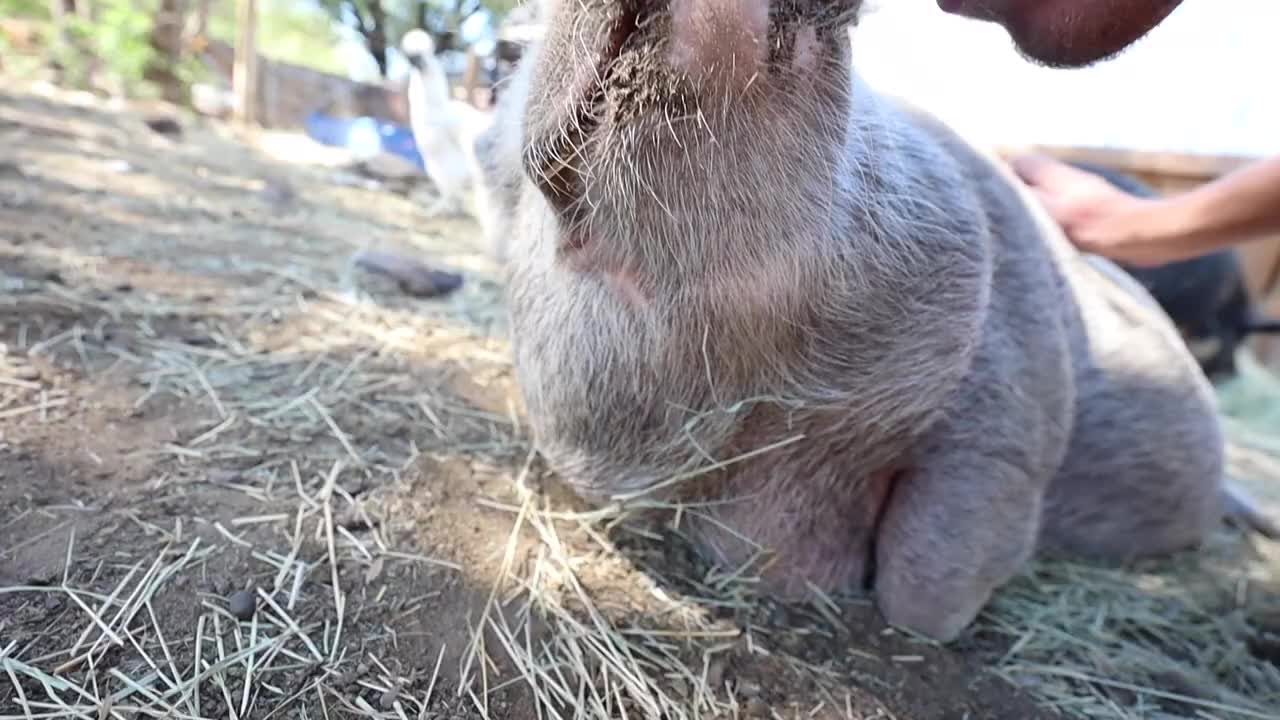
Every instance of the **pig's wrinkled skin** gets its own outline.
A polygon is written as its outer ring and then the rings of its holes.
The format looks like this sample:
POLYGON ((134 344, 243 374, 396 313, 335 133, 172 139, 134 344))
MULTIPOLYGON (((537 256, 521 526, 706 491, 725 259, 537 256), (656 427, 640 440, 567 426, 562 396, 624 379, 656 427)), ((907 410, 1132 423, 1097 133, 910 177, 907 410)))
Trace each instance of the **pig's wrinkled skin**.
POLYGON ((850 67, 850 34, 858 3, 808 0, 768 4, 768 0, 673 0, 669 2, 544 2, 545 36, 523 60, 491 132, 479 142, 488 186, 510 232, 507 278, 515 367, 538 446, 565 481, 590 500, 640 496, 684 503, 686 528, 712 558, 731 566, 768 554, 761 576, 767 590, 785 598, 871 586, 888 622, 943 641, 954 639, 1036 550, 1121 560, 1195 547, 1226 513, 1253 510, 1224 483, 1224 442, 1209 386, 1154 300, 1104 259, 1080 256, 1008 171, 931 118, 869 89, 850 67))

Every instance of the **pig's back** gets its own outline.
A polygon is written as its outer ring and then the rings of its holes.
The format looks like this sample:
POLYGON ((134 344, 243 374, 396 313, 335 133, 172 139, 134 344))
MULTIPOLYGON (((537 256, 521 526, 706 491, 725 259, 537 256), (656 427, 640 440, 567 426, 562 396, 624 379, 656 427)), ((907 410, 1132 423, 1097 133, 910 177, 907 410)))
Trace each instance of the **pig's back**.
POLYGON ((969 197, 980 206, 986 221, 994 262, 987 313, 974 365, 951 410, 952 424, 962 423, 978 427, 987 437, 1008 437, 1005 460, 1020 467, 1037 468, 1045 483, 1058 469, 1066 451, 1075 412, 1077 371, 1074 348, 1082 336, 1079 312, 1060 248, 1054 248, 1044 221, 1029 210, 1026 196, 1005 170, 936 118, 895 98, 886 98, 925 141, 938 145, 960 167, 967 186, 964 194, 948 188, 937 188, 939 198, 969 197))
POLYGON ((1055 374, 1072 395, 1061 431, 1041 437, 1045 456, 1060 446, 1059 462, 1047 489, 1042 511, 1041 546, 1115 560, 1185 548, 1202 538, 1221 516, 1220 488, 1223 481, 1223 438, 1210 385, 1159 304, 1140 284, 1110 260, 1078 252, 1030 192, 1003 162, 966 144, 935 119, 908 109, 919 124, 968 166, 987 206, 997 256, 985 353, 981 353, 975 374, 978 385, 1017 378, 1024 390, 1044 399, 1045 407, 1063 407, 1064 394, 1053 386, 1055 374), (1026 364, 1036 362, 1058 370, 1028 371, 1026 364), (1062 339, 1054 359, 1054 334, 1062 339))

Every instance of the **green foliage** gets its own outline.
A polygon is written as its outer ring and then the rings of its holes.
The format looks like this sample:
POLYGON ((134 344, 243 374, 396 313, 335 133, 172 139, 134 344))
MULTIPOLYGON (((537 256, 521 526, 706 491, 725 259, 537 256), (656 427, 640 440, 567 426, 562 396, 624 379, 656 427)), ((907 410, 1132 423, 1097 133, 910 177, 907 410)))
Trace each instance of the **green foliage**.
MULTIPOLYGON (((346 66, 337 50, 342 41, 338 27, 327 12, 318 3, 305 0, 258 0, 258 50, 263 56, 277 60, 337 74, 345 74, 346 66)), ((235 3, 230 0, 215 0, 209 19, 209 35, 233 46, 236 38, 235 3)))
MULTIPOLYGON (((50 0, 0 0, 0 17, 21 17, 40 23, 43 36, 49 40, 48 57, 63 69, 63 83, 87 88, 95 62, 99 72, 111 76, 113 83, 132 94, 147 94, 151 89, 144 77, 147 68, 160 58, 149 38, 159 0, 92 0, 95 19, 90 23, 72 13, 64 16, 63 32, 59 35, 50 14, 50 0)), ((337 50, 342 41, 338 27, 328 13, 315 0, 259 0, 258 37, 259 51, 268 57, 325 71, 345 74, 346 68, 337 50)), ((207 31, 210 36, 232 45, 235 41, 235 0, 211 0, 207 31)), ((183 57, 173 72, 185 85, 199 80, 206 72, 197 58, 183 57)), ((198 2, 190 0, 186 4, 187 13, 194 13, 198 2)))
POLYGON ((287 62, 307 66, 324 71, 345 74, 346 67, 336 50, 342 39, 330 16, 317 6, 292 0, 260 0, 259 26, 259 46, 264 55, 287 62))
MULTIPOLYGON (((345 75, 347 68, 341 49, 346 39, 343 26, 362 37, 368 50, 372 38, 380 34, 384 45, 394 47, 408 30, 420 27, 436 34, 458 30, 461 22, 482 8, 500 18, 521 0, 259 0, 258 49, 265 57, 345 75)), ((65 15, 63 32, 59 38, 50 15, 49 0, 0 0, 0 16, 30 18, 47 25, 45 36, 51 39, 50 57, 63 67, 68 83, 84 86, 95 62, 129 92, 138 93, 147 87, 143 73, 158 57, 149 37, 158 0, 93 0, 95 19, 91 24, 71 13, 65 15)), ((234 0, 212 0, 208 25, 208 35, 231 45, 236 41, 234 0)), ((174 72, 184 83, 196 80, 203 70, 193 58, 184 58, 174 72)), ((186 2, 188 12, 194 11, 197 1, 186 2)))
POLYGON ((49 5, 48 0, 0 0, 0 17, 16 17, 49 20, 49 5))
POLYGON ((519 0, 401 0, 390 3, 402 10, 396 16, 403 19, 402 26, 397 28, 400 32, 392 36, 397 38, 408 30, 417 27, 436 32, 457 31, 462 22, 473 14, 486 9, 496 20, 500 20, 503 16, 518 4, 519 0))
MULTIPOLYGON (((145 70, 159 58, 150 36, 157 4, 156 0, 92 0, 93 19, 88 19, 70 10, 62 16, 61 24, 51 16, 49 0, 0 0, 0 15, 30 19, 40 24, 42 35, 47 42, 46 59, 55 63, 62 69, 62 83, 74 87, 89 88, 95 74, 106 77, 114 85, 132 95, 147 94, 152 89, 144 79, 145 70)), ((181 82, 188 83, 198 77, 203 68, 192 59, 184 59, 172 70, 181 82)))
POLYGON ((132 90, 136 92, 143 76, 143 70, 153 59, 155 55, 148 36, 152 26, 152 14, 149 7, 142 9, 138 5, 148 6, 152 3, 138 3, 127 0, 99 0, 95 8, 96 17, 92 24, 78 17, 68 17, 68 30, 79 39, 87 40, 93 53, 107 63, 110 72, 116 75, 132 90))
MULTIPOLYGON (((152 43, 151 33, 158 4, 156 0, 94 0, 94 20, 88 21, 77 16, 68 16, 66 20, 68 33, 74 38, 72 44, 88 51, 88 55, 95 57, 103 63, 104 68, 125 91, 133 95, 152 94, 154 88, 145 80, 147 68, 153 65, 163 65, 167 62, 152 43)), ((188 86, 203 74, 203 67, 197 59, 183 56, 171 70, 181 85, 188 86)))

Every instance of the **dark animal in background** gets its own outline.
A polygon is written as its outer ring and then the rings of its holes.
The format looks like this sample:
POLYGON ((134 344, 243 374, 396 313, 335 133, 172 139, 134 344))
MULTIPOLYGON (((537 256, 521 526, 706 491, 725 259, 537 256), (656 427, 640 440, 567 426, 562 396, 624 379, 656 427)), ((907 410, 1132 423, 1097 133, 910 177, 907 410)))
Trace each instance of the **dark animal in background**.
MULTIPOLYGON (((1229 248, 1197 257, 1153 267, 1141 267, 1118 263, 1151 293, 1177 326, 1205 374, 1216 383, 1236 375, 1236 351, 1251 333, 1280 333, 1280 321, 1259 317, 1244 282, 1237 254, 1229 248)), ((1070 161, 1072 166, 1099 176, 1121 190, 1140 197, 1158 197, 1158 192, 1133 176, 1098 164, 1081 161, 1070 161)))

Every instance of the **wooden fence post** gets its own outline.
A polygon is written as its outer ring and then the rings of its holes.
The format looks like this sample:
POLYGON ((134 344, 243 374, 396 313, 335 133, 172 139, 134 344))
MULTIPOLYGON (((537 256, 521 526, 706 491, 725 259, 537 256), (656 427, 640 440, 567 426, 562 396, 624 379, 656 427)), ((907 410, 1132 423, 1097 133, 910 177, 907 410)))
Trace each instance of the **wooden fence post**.
POLYGON ((257 0, 237 0, 237 36, 233 74, 233 87, 237 102, 236 120, 246 126, 256 124, 259 115, 258 102, 258 82, 257 63, 258 59, 256 38, 257 0))

